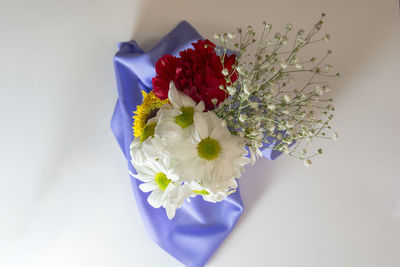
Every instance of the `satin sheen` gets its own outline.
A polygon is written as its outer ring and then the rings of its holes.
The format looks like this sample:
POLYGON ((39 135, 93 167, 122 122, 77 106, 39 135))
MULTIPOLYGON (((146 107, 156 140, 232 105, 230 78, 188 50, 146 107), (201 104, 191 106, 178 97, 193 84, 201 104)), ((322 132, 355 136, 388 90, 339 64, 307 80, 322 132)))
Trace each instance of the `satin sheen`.
MULTIPOLYGON (((231 232, 243 211, 243 205, 240 195, 239 190, 220 203, 211 203, 202 200, 201 196, 193 197, 190 202, 185 201, 182 207, 176 211, 176 215, 172 220, 168 219, 163 208, 152 208, 147 201, 148 193, 142 192, 139 188, 140 181, 131 177, 132 188, 145 228, 153 240, 168 253, 187 266, 202 266, 206 263, 226 237, 231 232)), ((119 97, 117 101, 111 123, 112 130, 127 160, 130 172, 136 173, 130 162, 130 145, 133 139, 132 125, 133 121, 132 117, 137 105, 141 105, 142 99, 141 90, 148 92, 152 91, 152 79, 155 75, 155 63, 160 57, 166 54, 177 56, 181 50, 192 48, 191 43, 203 38, 191 25, 184 21, 179 24, 154 47, 149 52, 144 52, 134 41, 119 43, 119 49, 114 58, 114 64, 119 97)), ((266 148, 263 153, 266 158, 274 160, 280 153, 266 148)))

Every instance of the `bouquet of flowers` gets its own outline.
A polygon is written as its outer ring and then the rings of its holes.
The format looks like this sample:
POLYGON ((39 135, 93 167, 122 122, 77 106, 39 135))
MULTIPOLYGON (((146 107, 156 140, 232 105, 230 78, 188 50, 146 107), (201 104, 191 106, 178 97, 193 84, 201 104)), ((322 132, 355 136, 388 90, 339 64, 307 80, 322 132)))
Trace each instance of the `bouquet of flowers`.
POLYGON ((151 192, 147 199, 149 204, 155 208, 164 207, 169 220, 173 218, 177 210, 185 200, 199 195, 207 202, 220 202, 237 190, 238 185, 236 179, 240 177, 246 164, 252 164, 263 155, 262 150, 266 149, 287 154, 303 161, 306 166, 311 165, 311 158, 322 153, 322 148, 309 153, 308 145, 316 138, 337 139, 337 133, 329 133, 334 109, 331 98, 324 98, 324 94, 331 90, 325 78, 340 76, 332 72, 333 66, 323 63, 331 53, 330 49, 323 57, 301 58, 303 49, 312 44, 329 40, 329 34, 319 35, 323 23, 324 13, 308 33, 300 29, 293 34, 293 26, 287 23, 284 32, 272 33, 272 26, 264 21, 262 32, 259 37, 250 25, 245 29, 238 28, 235 33, 215 34, 218 45, 206 39, 200 39, 192 43, 192 48, 180 51, 179 56, 164 54, 155 64, 156 75, 152 79, 153 90, 148 93, 143 91, 143 102, 133 111, 133 132, 134 138, 130 146, 131 162, 136 171, 132 176, 143 182, 138 187, 144 192, 151 192), (300 84, 296 83, 297 79, 306 81, 300 84), (290 35, 294 35, 293 41, 289 41, 290 35))

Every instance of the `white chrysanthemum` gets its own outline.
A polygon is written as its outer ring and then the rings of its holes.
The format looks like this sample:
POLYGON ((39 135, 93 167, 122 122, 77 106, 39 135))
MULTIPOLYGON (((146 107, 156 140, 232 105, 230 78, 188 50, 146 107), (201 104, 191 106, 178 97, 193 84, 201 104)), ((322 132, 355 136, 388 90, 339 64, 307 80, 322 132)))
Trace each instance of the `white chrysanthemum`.
POLYGON ((165 191, 166 195, 167 193, 167 198, 162 206, 165 208, 167 215, 170 220, 174 217, 177 209, 180 208, 186 198, 190 196, 192 193, 192 191, 189 186, 186 183, 178 186, 168 187, 165 191))
POLYGON ((138 173, 134 177, 144 182, 138 186, 144 192, 151 192, 147 200, 148 200, 149 204, 155 208, 165 207, 168 218, 171 219, 175 216, 176 209, 180 207, 187 196, 193 193, 189 186, 185 184, 181 185, 175 172, 173 166, 173 160, 167 157, 164 157, 157 160, 152 160, 147 162, 146 165, 133 165, 138 173))
POLYGON ((229 195, 235 192, 238 186, 237 182, 235 178, 231 178, 233 179, 228 180, 224 183, 219 185, 220 186, 220 190, 215 192, 212 192, 211 188, 208 188, 196 182, 192 182, 189 184, 191 189, 193 190, 193 192, 192 196, 201 195, 205 201, 212 202, 214 203, 219 202, 223 200, 229 195))
POLYGON ((190 97, 183 93, 178 91, 173 82, 171 80, 168 96, 172 108, 163 108, 160 112, 160 117, 159 122, 156 128, 156 135, 162 136, 164 138, 181 139, 186 137, 192 134, 194 128, 193 123, 193 116, 195 112, 203 112, 205 108, 204 102, 202 101, 197 104, 190 97))
POLYGON ((239 178, 244 169, 242 167, 251 161, 246 157, 247 151, 241 138, 231 135, 228 129, 223 125, 223 121, 217 117, 213 111, 207 112, 194 112, 194 130, 192 135, 188 138, 178 141, 170 140, 166 140, 166 149, 172 157, 178 159, 176 167, 181 178, 187 181, 194 181, 201 182, 203 186, 209 189, 211 193, 225 190, 226 183, 233 178, 239 178))

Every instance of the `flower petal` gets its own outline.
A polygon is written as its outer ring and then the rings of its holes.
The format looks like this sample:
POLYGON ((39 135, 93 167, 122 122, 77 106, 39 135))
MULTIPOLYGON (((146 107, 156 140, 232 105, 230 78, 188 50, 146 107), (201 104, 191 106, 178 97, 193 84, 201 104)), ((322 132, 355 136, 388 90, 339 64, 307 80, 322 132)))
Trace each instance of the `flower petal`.
POLYGON ((169 220, 173 219, 176 213, 176 208, 178 208, 174 205, 167 205, 163 208, 165 208, 167 216, 169 220))
POLYGON ((161 207, 163 200, 163 192, 161 190, 157 189, 153 191, 152 191, 147 199, 149 204, 155 208, 157 208, 161 207))
POLYGON ((157 135, 158 136, 169 139, 171 138, 175 140, 180 140, 183 138, 182 135, 183 133, 180 126, 178 124, 171 122, 162 122, 157 125, 155 131, 157 135))
POLYGON ((204 112, 205 108, 205 105, 203 101, 200 101, 195 107, 195 111, 202 112, 204 112))
POLYGON ((182 103, 180 96, 179 96, 177 88, 175 86, 173 81, 171 81, 169 85, 170 88, 169 89, 168 96, 169 100, 171 103, 173 107, 173 108, 178 109, 183 106, 182 103))
POLYGON ((157 186, 153 181, 153 183, 149 182, 147 183, 143 183, 139 185, 139 188, 144 192, 149 192, 154 190, 158 187, 157 186))
POLYGON ((204 116, 199 112, 195 112, 194 115, 194 124, 195 128, 199 135, 201 139, 203 139, 209 137, 208 128, 208 126, 204 116))
POLYGON ((196 102, 189 96, 187 96, 187 95, 183 93, 179 93, 179 94, 181 101, 183 107, 194 107, 196 106, 196 102))

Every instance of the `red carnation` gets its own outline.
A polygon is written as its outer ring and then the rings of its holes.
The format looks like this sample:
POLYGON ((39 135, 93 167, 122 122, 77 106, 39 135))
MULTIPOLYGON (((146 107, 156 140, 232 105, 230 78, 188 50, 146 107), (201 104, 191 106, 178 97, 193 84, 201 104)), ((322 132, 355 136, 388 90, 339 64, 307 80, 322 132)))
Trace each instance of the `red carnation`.
MULTIPOLYGON (((157 75, 153 80, 153 90, 156 96, 162 99, 166 99, 168 95, 170 80, 174 81, 175 86, 181 91, 192 98, 197 103, 203 100, 208 111, 214 109, 214 104, 210 101, 217 98, 217 105, 229 96, 227 93, 219 88, 220 84, 226 86, 225 76, 221 73, 224 67, 230 72, 232 71, 232 65, 235 64, 236 55, 225 56, 223 67, 220 58, 215 51, 215 44, 207 40, 199 40, 195 43, 192 43, 194 49, 188 49, 180 52, 180 59, 169 55, 165 55, 158 60, 155 66, 157 75)), ((237 77, 235 72, 231 77, 232 82, 236 81, 237 77)))

